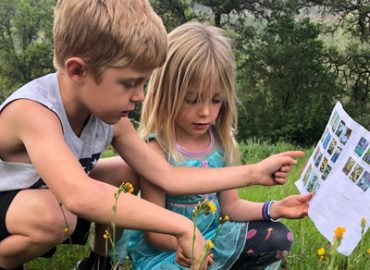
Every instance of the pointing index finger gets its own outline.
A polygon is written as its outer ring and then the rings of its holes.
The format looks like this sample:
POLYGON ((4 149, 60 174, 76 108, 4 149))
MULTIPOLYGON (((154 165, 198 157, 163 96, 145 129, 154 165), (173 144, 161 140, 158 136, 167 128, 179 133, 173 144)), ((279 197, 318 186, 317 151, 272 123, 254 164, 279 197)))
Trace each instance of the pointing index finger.
POLYGON ((304 152, 303 151, 299 151, 297 150, 295 151, 287 151, 279 153, 278 155, 287 156, 289 156, 293 158, 297 158, 302 157, 304 156, 304 152))

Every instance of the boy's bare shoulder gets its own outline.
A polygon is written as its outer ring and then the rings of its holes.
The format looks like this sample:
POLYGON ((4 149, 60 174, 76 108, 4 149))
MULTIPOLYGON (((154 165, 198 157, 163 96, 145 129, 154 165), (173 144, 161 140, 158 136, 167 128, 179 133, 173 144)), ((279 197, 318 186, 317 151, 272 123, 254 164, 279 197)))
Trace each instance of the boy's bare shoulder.
POLYGON ((12 102, 3 109, 0 114, 0 154, 9 153, 23 149, 25 151, 25 146, 28 142, 33 141, 39 144, 44 137, 49 137, 53 134, 62 134, 62 129, 59 121, 56 115, 51 111, 37 102, 26 99, 20 99, 12 102))
POLYGON ((7 129, 18 129, 15 131, 21 131, 22 129, 43 126, 42 131, 48 128, 47 124, 60 124, 57 116, 49 109, 37 102, 27 99, 19 99, 14 101, 9 104, 1 111, 0 118, 0 125, 7 125, 7 129))

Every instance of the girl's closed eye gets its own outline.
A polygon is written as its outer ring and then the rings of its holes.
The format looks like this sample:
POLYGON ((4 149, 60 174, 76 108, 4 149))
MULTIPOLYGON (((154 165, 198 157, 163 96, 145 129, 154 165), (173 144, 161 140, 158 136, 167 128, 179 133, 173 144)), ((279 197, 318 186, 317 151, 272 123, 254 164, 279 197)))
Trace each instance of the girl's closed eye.
POLYGON ((213 104, 218 104, 223 102, 223 99, 221 95, 220 94, 216 94, 210 99, 212 100, 202 98, 201 96, 197 94, 189 93, 185 98, 185 102, 190 105, 198 104, 204 102, 209 102, 213 104))
POLYGON ((185 98, 185 103, 192 105, 196 104, 200 102, 200 99, 199 95, 191 93, 189 93, 185 98))
POLYGON ((185 99, 185 101, 186 103, 192 105, 197 104, 201 101, 199 99, 195 98, 191 99, 185 99))
POLYGON ((218 104, 223 102, 224 100, 223 96, 221 95, 223 94, 217 93, 213 95, 212 98, 211 102, 214 104, 218 104))
POLYGON ((223 100, 220 98, 212 98, 212 102, 213 104, 217 104, 222 103, 223 100))

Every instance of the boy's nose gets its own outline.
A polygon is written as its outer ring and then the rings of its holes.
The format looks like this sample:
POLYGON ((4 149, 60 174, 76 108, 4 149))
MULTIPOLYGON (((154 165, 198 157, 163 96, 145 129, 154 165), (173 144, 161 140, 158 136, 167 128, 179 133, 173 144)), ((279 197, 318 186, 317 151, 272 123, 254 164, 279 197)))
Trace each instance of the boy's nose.
POLYGON ((137 90, 136 88, 133 95, 131 98, 132 101, 135 102, 143 102, 145 97, 144 88, 143 86, 139 86, 138 88, 137 86, 137 90))

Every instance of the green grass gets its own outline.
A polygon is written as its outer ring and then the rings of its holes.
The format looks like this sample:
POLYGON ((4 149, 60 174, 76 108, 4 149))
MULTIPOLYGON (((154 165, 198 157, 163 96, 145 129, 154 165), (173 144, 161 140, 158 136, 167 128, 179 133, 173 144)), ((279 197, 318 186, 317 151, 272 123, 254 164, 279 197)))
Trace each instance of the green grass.
MULTIPOLYGON (((294 242, 292 251, 285 261, 283 267, 285 269, 294 270, 303 269, 307 270, 314 269, 327 269, 319 259, 316 251, 321 247, 328 248, 328 241, 319 233, 310 219, 307 217, 300 220, 283 220, 283 222, 289 226, 294 233, 294 242)), ((299 193, 294 184, 303 168, 305 161, 312 154, 312 149, 306 149, 304 158, 298 159, 298 163, 293 170, 290 175, 288 183, 282 186, 266 187, 257 186, 240 189, 240 196, 251 201, 265 201, 271 199, 278 200, 286 196, 299 193)), ((52 259, 37 259, 27 264, 27 269, 38 270, 50 269, 57 270, 70 270, 76 265, 77 261, 84 257, 88 254, 89 246, 79 246, 63 245, 59 246, 56 253, 52 259)), ((361 270, 370 269, 370 254, 366 253, 370 246, 370 235, 368 232, 350 256, 346 257, 340 254, 336 255, 336 265, 338 270, 361 270)), ((267 145, 262 143, 250 141, 241 145, 242 160, 246 163, 253 163, 275 153, 288 150, 297 149, 293 146, 282 142, 275 145, 267 145)), ((104 157, 113 154, 113 152, 104 153, 104 157)), ((121 268, 126 270, 130 268, 126 266, 121 268)))
MULTIPOLYGON (((289 255, 284 264, 285 269, 297 270, 303 269, 307 270, 314 269, 328 269, 320 261, 316 251, 321 247, 328 249, 328 241, 319 233, 311 220, 307 217, 300 220, 288 220, 284 219, 282 222, 289 226, 294 233, 294 242, 292 250, 289 255)), ((298 179, 306 161, 312 153, 313 148, 305 150, 305 158, 298 159, 298 163, 290 174, 288 183, 282 186, 267 187, 257 186, 240 189, 240 197, 254 201, 264 201, 273 199, 277 200, 289 195, 299 193, 294 183, 298 179)), ((336 254, 336 263, 337 269, 358 270, 370 269, 370 254, 366 253, 370 246, 370 235, 368 232, 351 255, 347 257, 340 254, 336 254)), ((252 142, 248 142, 247 145, 241 145, 241 149, 243 153, 243 161, 247 163, 255 162, 268 156, 273 153, 295 149, 291 145, 280 143, 273 145, 266 145, 252 142)))

